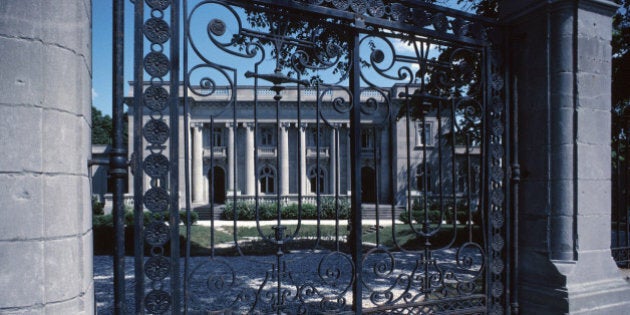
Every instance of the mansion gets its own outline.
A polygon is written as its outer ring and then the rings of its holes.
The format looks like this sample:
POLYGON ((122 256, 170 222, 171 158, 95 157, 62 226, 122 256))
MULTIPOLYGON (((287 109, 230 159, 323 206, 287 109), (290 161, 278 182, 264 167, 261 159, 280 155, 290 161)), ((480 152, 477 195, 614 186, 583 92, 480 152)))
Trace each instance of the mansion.
MULTIPOLYGON (((184 129, 188 134, 190 195, 193 208, 227 203, 235 197, 241 201, 265 200, 276 201, 279 193, 282 203, 294 203, 300 195, 304 202, 314 203, 316 195, 345 197, 352 195, 351 178, 349 106, 349 91, 342 88, 323 90, 289 87, 282 91, 279 105, 274 99, 275 93, 267 87, 239 86, 235 98, 227 87, 217 87, 214 91, 188 90, 189 125, 185 126, 183 97, 179 109, 179 185, 180 207, 185 206, 185 142, 184 129)), ((362 112, 361 123, 361 151, 362 197, 363 203, 404 205, 408 197, 427 195, 463 196, 469 184, 474 185, 474 194, 478 190, 479 180, 479 171, 479 146, 451 141, 455 128, 448 118, 438 118, 434 109, 421 117, 409 118, 402 112, 405 88, 401 85, 385 90, 366 90, 361 93, 362 112)), ((110 199, 104 190, 102 170, 99 178, 94 178, 94 194, 110 199)), ((133 152, 134 115, 131 105, 129 111, 129 153, 133 152)), ((133 176, 129 176, 128 186, 129 200, 133 194, 133 176)), ((144 157, 152 153, 143 138, 145 148, 144 157)), ((146 122, 151 114, 146 108, 142 120, 146 122)), ((145 175, 144 185, 148 188, 150 178, 145 175)), ((441 117, 451 117, 445 109, 441 117)), ((133 104, 133 98, 129 97, 126 104, 133 104)), ((161 119, 168 124, 168 116, 161 119)))

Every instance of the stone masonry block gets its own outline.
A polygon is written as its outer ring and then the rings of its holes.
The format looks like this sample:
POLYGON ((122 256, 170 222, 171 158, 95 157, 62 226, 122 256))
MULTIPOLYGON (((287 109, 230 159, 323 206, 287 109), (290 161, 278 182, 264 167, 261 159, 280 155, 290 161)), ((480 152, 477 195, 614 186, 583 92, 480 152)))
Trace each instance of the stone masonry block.
MULTIPOLYGON (((41 56, 43 52, 43 46, 37 43, 14 38, 6 38, 0 37, 0 47, 2 47, 2 59, 0 59, 0 65, 3 69, 0 72, 0 104, 16 104, 41 105, 43 102, 43 96, 40 92, 44 90, 44 80, 40 70, 43 68, 43 59, 41 56)), ((0 30, 2 24, 0 20, 0 30)))
POLYGON ((42 114, 40 109, 28 106, 8 106, 0 105, 0 147, 2 154, 2 163, 0 163, 0 172, 19 172, 28 171, 39 172, 42 168, 42 143, 41 139, 42 125, 42 114))
POLYGON ((78 234, 81 221, 79 214, 84 211, 90 210, 80 208, 79 199, 77 196, 84 192, 82 186, 84 182, 80 176, 68 175, 54 175, 43 177, 44 191, 44 210, 43 208, 45 236, 50 237, 64 237, 78 234))
POLYGON ((578 207, 578 211, 580 215, 594 215, 603 214, 610 215, 611 203, 611 184, 609 180, 585 180, 583 179, 578 181, 577 185, 578 193, 577 197, 578 207))
MULTIPOLYGON (((611 40, 612 34, 610 19, 612 15, 612 11, 606 14, 602 14, 602 12, 581 9, 578 12, 578 16, 579 20, 577 32, 580 37, 596 38, 608 43, 611 40)), ((611 3, 611 9, 614 4, 611 3)))
POLYGON ((569 108, 573 107, 573 93, 574 77, 573 73, 564 69, 554 69, 550 76, 550 81, 552 88, 550 92, 551 100, 551 108, 569 108))
POLYGON ((53 110, 45 110, 43 120, 43 148, 47 154, 43 156, 44 172, 58 173, 81 174, 87 170, 87 160, 84 159, 85 155, 79 154, 76 151, 68 152, 68 148, 80 148, 82 136, 81 132, 89 132, 81 127, 81 118, 74 115, 53 110))
POLYGON ((92 213, 91 194, 90 181, 88 177, 81 176, 81 190, 79 200, 79 206, 78 211, 81 211, 82 215, 80 215, 81 224, 79 230, 79 234, 84 234, 92 229, 92 213))
POLYGON ((553 146, 573 144, 574 130, 576 128, 574 120, 574 109, 572 106, 568 107, 559 107, 562 105, 573 105, 571 104, 564 104, 558 103, 552 105, 550 121, 551 137, 551 145, 553 146))
POLYGON ((1 33, 14 37, 32 39, 46 43, 52 43, 86 56, 91 56, 90 28, 90 10, 86 10, 85 5, 77 5, 75 0, 44 1, 32 0, 25 0, 23 1, 6 1, 0 11, 0 27, 1 33))
POLYGON ((2 298, 0 298, 0 308, 17 307, 25 307, 44 303, 44 289, 42 284, 44 280, 44 276, 43 265, 44 265, 43 246, 42 242, 24 241, 17 241, 15 242, 0 242, 0 284, 0 292, 2 292, 2 298))
MULTIPOLYGON (((579 250, 610 250, 611 241, 610 237, 604 237, 610 235, 611 235, 610 229, 611 221, 610 214, 605 214, 590 215, 580 215, 577 226, 578 242, 579 250)), ((602 206, 599 210, 604 210, 602 206)))
POLYGON ((611 162, 610 145, 606 143, 597 145, 587 144, 577 144, 578 163, 577 168, 577 178, 591 180, 607 180, 611 178, 611 162), (608 154, 601 154, 604 152, 608 154))
POLYGON ((577 176, 574 172, 573 162, 575 157, 573 144, 563 144, 561 145, 555 145, 550 147, 550 154, 551 162, 550 169, 551 175, 550 179, 555 181, 556 180, 569 180, 573 179, 577 176))
POLYGON ((54 80, 48 80, 44 85, 44 89, 42 93, 44 96, 44 102, 47 108, 54 109, 79 115, 84 115, 84 108, 85 104, 76 100, 83 99, 84 90, 88 87, 83 87, 84 82, 76 82, 87 75, 81 75, 81 72, 87 72, 82 57, 70 51, 54 47, 45 47, 43 54, 43 65, 44 77, 51 78, 59 78, 54 80))
POLYGON ((58 303, 53 303, 45 305, 45 310, 46 314, 87 314, 82 310, 85 310, 84 300, 80 296, 72 299, 58 303))
POLYGON ((579 108, 577 111, 577 142, 583 144, 608 144, 611 140, 611 115, 610 110, 594 110, 587 108, 579 108))
POLYGON ((611 70, 611 63, 612 49, 610 43, 599 38, 585 37, 580 37, 578 40, 578 48, 577 52, 578 56, 578 70, 582 70, 582 69, 588 73, 594 73, 606 76, 610 76, 611 70))
POLYGON ((80 253, 80 238, 76 236, 73 237, 46 241, 44 250, 45 264, 45 280, 43 281, 45 290, 46 304, 51 303, 68 300, 79 296, 82 292, 82 269, 80 253))
POLYGON ((578 107, 603 110, 610 110, 611 98, 611 83, 610 76, 590 73, 579 73, 576 77, 577 86, 580 91, 578 94, 578 107))
POLYGON ((91 230, 82 235, 81 243, 82 249, 81 248, 82 278, 82 286, 81 288, 82 292, 86 292, 93 287, 93 234, 91 230))
POLYGON ((0 174, 0 200, 2 200, 2 206, 0 212, 4 218, 11 218, 11 220, 0 220, 0 231, 2 231, 0 237, 2 240, 31 239, 41 238, 43 235, 42 197, 43 197, 41 176, 30 174, 0 174))
POLYGON ((574 213, 574 200, 575 194, 573 185, 574 181, 571 179, 565 179, 561 180, 552 180, 549 185, 550 185, 550 195, 551 216, 572 216, 574 213))

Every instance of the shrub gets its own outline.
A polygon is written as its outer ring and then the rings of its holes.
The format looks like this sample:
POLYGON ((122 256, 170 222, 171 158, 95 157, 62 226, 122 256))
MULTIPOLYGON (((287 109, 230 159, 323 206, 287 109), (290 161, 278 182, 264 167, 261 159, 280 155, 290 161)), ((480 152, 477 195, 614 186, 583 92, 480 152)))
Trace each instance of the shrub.
MULTIPOLYGON (((106 215, 93 215, 93 228, 108 227, 113 227, 113 217, 111 213, 106 215)), ((143 211, 143 223, 145 226, 153 220, 161 220, 168 221, 169 217, 166 213, 154 213, 147 211, 143 211)), ((126 211, 124 215, 124 222, 126 226, 134 226, 134 215, 133 211, 126 211)), ((186 224, 186 211, 179 211, 179 217, 180 223, 186 224)), ((192 223, 190 224, 195 224, 198 220, 198 214, 192 211, 191 212, 191 217, 192 223)))
MULTIPOLYGON (((313 204, 307 203, 303 203, 301 211, 301 219, 317 219, 317 206, 313 204)), ((283 218, 292 219, 298 219, 299 206, 297 203, 293 203, 283 207, 282 210, 283 218)))
POLYGON ((343 198, 338 199, 338 203, 335 202, 335 198, 330 197, 326 197, 322 199, 322 219, 337 219, 337 210, 336 206, 338 205, 338 219, 349 219, 349 211, 350 207, 349 203, 347 199, 343 198))
POLYGON ((92 196, 92 214, 95 215, 104 215, 104 202, 99 202, 96 196, 92 196))
MULTIPOLYGON (((254 203, 237 202, 236 206, 237 214, 237 220, 256 220, 256 208, 254 203)), ((336 219, 336 204, 334 198, 323 198, 320 206, 321 218, 327 220, 336 219)), ((276 218, 277 214, 277 203, 260 203, 258 208, 260 220, 272 220, 276 218)), ((281 211, 283 219, 298 219, 299 206, 297 202, 281 207, 281 211)), ((317 219, 317 205, 305 203, 302 206, 301 219, 317 219)), ((338 206, 339 219, 346 219, 349 217, 350 205, 347 199, 339 199, 338 206)), ((220 216, 222 220, 234 220, 234 207, 232 203, 228 203, 220 216)))

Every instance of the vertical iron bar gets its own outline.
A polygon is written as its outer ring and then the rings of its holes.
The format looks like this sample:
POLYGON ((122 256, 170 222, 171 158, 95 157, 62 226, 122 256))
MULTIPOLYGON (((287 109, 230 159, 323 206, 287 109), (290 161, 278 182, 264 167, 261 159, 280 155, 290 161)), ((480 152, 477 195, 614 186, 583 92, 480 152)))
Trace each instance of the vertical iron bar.
POLYGON ((351 169, 352 173, 351 178, 352 184, 351 213, 351 239, 350 243, 354 265, 353 298, 352 310, 357 314, 362 314, 362 286, 363 282, 362 277, 362 242, 361 238, 362 232, 361 185, 362 181, 361 174, 361 114, 360 91, 360 49, 359 32, 354 32, 351 44, 351 62, 350 85, 352 96, 352 108, 350 112, 351 134, 351 144, 352 158, 351 169))
POLYGON ((180 53, 180 0, 173 0, 171 4, 171 28, 170 51, 171 66, 170 83, 170 116, 171 140, 169 158, 171 163, 170 178, 171 214, 170 218, 171 238, 171 297, 173 305, 172 310, 173 314, 181 314, 181 287, 179 261, 180 257, 179 228, 179 120, 179 77, 180 61, 179 57, 180 53))
POLYGON ((124 225, 124 188, 127 175, 127 153, 123 139, 124 133, 124 15, 125 0, 115 0, 113 8, 113 38, 114 44, 112 61, 113 65, 113 94, 114 98, 112 111, 113 121, 113 146, 110 154, 109 169, 110 174, 114 180, 113 205, 113 219, 115 237, 114 246, 114 314, 119 315, 125 313, 125 254, 124 225))
MULTIPOLYGON (((444 178, 444 167, 443 163, 444 155, 443 157, 442 130, 442 114, 441 112, 443 103, 440 99, 437 103, 437 112, 436 116, 437 120, 437 142, 438 160, 438 171, 439 193, 440 217, 440 221, 438 225, 441 230, 442 223, 445 219, 444 190, 444 184, 443 186, 444 178)), ((435 139, 436 137, 432 137, 435 139)))
POLYGON ((339 252, 340 250, 340 237, 339 233, 340 223, 339 211, 340 205, 339 200, 340 196, 339 192, 340 176, 339 166, 340 168, 339 139, 339 135, 341 127, 339 125, 335 125, 334 143, 330 145, 335 147, 335 153, 334 174, 335 184, 333 194, 334 192, 335 204, 335 235, 336 251, 339 252))
POLYGON ((470 147, 471 137, 469 132, 466 132, 465 155, 466 161, 466 165, 465 169, 464 176, 466 176, 466 187, 464 187, 464 191, 466 195, 467 209, 468 214, 466 223, 468 230, 468 242, 473 242, 473 235, 472 212, 472 193, 471 162, 471 158, 470 147))
POLYGON ((511 303, 511 310, 513 315, 518 315, 520 311, 518 302, 519 264, 519 200, 520 171, 520 167, 518 151, 518 136, 519 132, 518 115, 518 82, 515 76, 513 82, 514 86, 512 97, 512 133, 511 131, 512 141, 511 145, 512 151, 512 211, 513 215, 512 224, 512 230, 510 234, 512 237, 512 260, 513 260, 511 272, 512 280, 511 303))
POLYGON ((412 197, 411 192, 412 188, 411 181, 411 173, 412 168, 411 163, 411 154, 410 139, 411 107, 409 85, 405 85, 405 117, 406 119, 405 124, 406 140, 405 138, 406 154, 406 170, 407 168, 406 177, 407 184, 406 190, 407 200, 407 216, 410 228, 415 232, 413 225, 412 204, 412 197))
MULTIPOLYGON (((297 193, 298 197, 297 204, 298 202, 298 221, 296 230, 296 234, 300 230, 302 222, 302 183, 303 171, 300 166, 302 153, 302 147, 306 145, 302 141, 301 132, 302 132, 301 109, 301 85, 297 83, 297 121, 296 125, 298 133, 297 134, 297 165, 298 173, 297 171, 298 186, 297 184, 298 189, 297 193)), ((298 74, 298 80, 302 80, 300 74, 298 74)))
POLYGON ((184 120, 183 124, 184 136, 184 167, 186 222, 186 236, 184 270, 184 314, 188 314, 188 304, 190 297, 188 279, 191 245, 190 241, 191 237, 191 207, 190 174, 191 170, 190 165, 190 113, 190 105, 188 97, 189 76, 187 72, 188 66, 188 48, 189 34, 188 11, 187 7, 188 1, 184 0, 182 6, 184 16, 183 45, 183 50, 182 54, 183 60, 183 69, 184 73, 183 78, 183 110, 184 120))
POLYGON ((375 217, 376 239, 376 243, 378 247, 380 244, 380 232, 379 228, 380 224, 379 214, 380 194, 380 178, 379 174, 380 172, 379 163, 380 149, 379 151, 381 140, 381 132, 376 127, 372 127, 374 140, 373 156, 375 173, 374 180, 376 189, 375 190, 375 217))
MULTIPOLYGON (((617 180, 621 182, 621 196, 617 203, 618 214, 617 217, 620 226, 617 232, 618 237, 619 237, 617 245, 618 251, 626 255, 619 256, 622 263, 625 268, 630 267, 630 254, 628 253, 630 250, 630 213, 628 209, 629 196, 628 187, 629 182, 628 177, 630 172, 628 160, 630 157, 630 133, 628 132, 630 129, 630 116, 627 114, 628 108, 624 108, 622 112, 622 119, 625 125, 623 144, 621 143, 622 139, 619 139, 619 146, 623 148, 625 158, 621 161, 619 170, 623 175, 617 180), (622 231, 626 233, 621 240, 621 234, 622 231), (622 218, 624 221, 621 223, 622 218)), ((620 154, 618 159, 621 159, 620 154)))
POLYGON ((135 310, 136 314, 145 314, 143 302, 144 298, 144 242, 143 219, 143 178, 141 169, 143 153, 143 140, 142 136, 143 132, 143 102, 142 98, 143 90, 143 53, 144 55, 143 37, 144 1, 136 0, 134 8, 134 117, 134 147, 135 159, 134 163, 135 167, 134 182, 134 255, 135 279, 136 283, 135 290, 135 310))

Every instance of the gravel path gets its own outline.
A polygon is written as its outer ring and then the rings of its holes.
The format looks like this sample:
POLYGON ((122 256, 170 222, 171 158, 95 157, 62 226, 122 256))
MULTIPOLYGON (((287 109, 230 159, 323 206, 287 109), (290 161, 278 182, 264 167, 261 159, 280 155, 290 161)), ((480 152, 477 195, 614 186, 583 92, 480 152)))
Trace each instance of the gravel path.
MULTIPOLYGON (((277 295, 277 256, 238 257, 223 257, 212 259, 205 257, 192 257, 190 261, 190 309, 194 315, 206 309, 217 309, 217 306, 234 309, 239 313, 246 313, 253 304, 264 313, 272 312, 272 306, 277 295)), ((340 310, 348 311, 352 301, 350 274, 353 266, 348 255, 328 251, 324 252, 310 251, 293 252, 282 257, 282 266, 285 273, 281 273, 282 293, 287 314, 296 314, 300 308, 335 310, 336 315, 340 310)), ((389 289, 394 298, 402 298, 408 283, 408 276, 418 263, 418 254, 376 252, 366 257, 363 269, 365 282, 363 303, 365 307, 374 306, 370 300, 370 293, 384 292, 389 289)), ((98 314, 113 314, 113 260, 111 256, 94 256, 94 274, 98 314)), ((426 265, 429 275, 458 269, 455 259, 455 250, 436 251, 433 255, 434 261, 426 265)), ((133 257, 126 257, 126 289, 128 314, 133 314, 133 292, 134 288, 133 257)), ((473 280, 478 271, 474 267, 467 270, 459 269, 458 276, 460 280, 473 280)), ((383 303, 387 298, 386 294, 376 294, 371 296, 376 303, 383 303)), ((408 291, 414 295, 416 302, 423 300, 423 295, 416 288, 408 291)), ((482 256, 473 254, 472 259, 480 260, 482 256)), ((151 287, 151 281, 147 279, 146 287, 151 287)), ((184 260, 181 259, 182 276, 184 260)), ((450 280, 451 286, 456 280, 450 280)))

